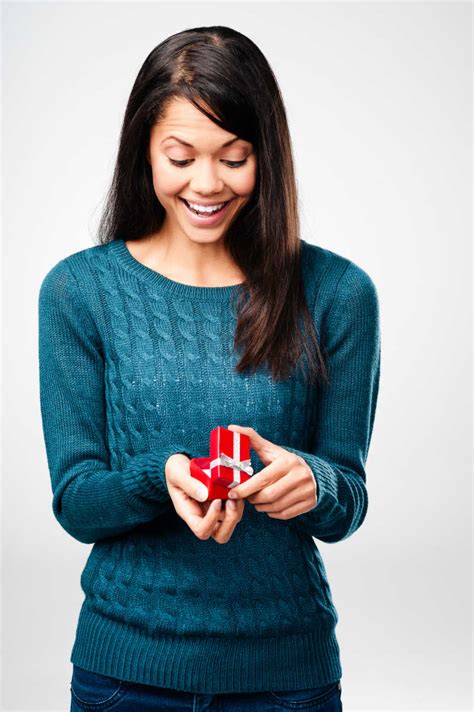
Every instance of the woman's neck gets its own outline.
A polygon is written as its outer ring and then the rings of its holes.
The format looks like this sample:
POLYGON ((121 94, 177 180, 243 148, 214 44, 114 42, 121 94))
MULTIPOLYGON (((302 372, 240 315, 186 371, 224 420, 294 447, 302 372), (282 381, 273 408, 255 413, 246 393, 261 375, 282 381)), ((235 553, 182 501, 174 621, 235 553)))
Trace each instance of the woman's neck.
POLYGON ((159 236, 154 235, 134 240, 126 241, 127 247, 134 258, 149 268, 175 281, 206 287, 213 286, 229 286, 245 282, 245 276, 223 248, 218 244, 197 245, 188 241, 182 243, 178 240, 167 240, 165 236, 159 236))

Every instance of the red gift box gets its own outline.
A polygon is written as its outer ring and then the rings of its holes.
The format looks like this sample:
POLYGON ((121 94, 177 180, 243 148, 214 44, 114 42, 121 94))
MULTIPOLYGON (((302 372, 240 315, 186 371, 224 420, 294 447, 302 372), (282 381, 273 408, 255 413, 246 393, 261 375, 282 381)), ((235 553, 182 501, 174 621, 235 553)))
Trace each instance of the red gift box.
POLYGON ((190 460, 190 471, 192 476, 202 482, 208 488, 208 500, 219 499, 228 499, 228 490, 247 480, 253 475, 253 469, 250 464, 250 441, 247 435, 229 430, 218 425, 210 434, 210 457, 204 458, 194 458, 190 460))

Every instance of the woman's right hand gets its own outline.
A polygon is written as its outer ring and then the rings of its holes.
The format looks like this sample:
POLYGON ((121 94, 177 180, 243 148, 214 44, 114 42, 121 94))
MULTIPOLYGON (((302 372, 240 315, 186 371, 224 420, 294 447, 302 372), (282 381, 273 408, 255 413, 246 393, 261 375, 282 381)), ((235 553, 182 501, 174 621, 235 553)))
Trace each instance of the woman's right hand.
POLYGON ((218 543, 227 543, 231 537, 237 523, 241 521, 246 500, 237 500, 235 509, 233 500, 224 500, 224 508, 222 508, 222 499, 207 501, 208 490, 200 481, 191 476, 190 469, 190 459, 182 453, 176 453, 169 457, 165 466, 165 476, 168 490, 177 514, 185 521, 196 536, 203 541, 211 537, 218 543))

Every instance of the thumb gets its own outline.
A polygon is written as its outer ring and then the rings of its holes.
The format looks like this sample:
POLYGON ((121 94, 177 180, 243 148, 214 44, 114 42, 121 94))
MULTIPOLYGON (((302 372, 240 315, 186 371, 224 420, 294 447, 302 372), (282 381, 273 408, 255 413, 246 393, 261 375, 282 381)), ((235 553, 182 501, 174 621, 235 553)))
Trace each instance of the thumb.
POLYGON ((193 491, 190 496, 194 497, 197 501, 203 502, 207 501, 208 497, 208 489, 201 483, 198 480, 196 484, 193 488, 193 491))
POLYGON ((208 500, 208 488, 201 482, 197 479, 191 476, 189 460, 184 467, 181 463, 177 463, 170 467, 166 475, 167 485, 176 487, 183 491, 188 496, 201 502, 208 500))
POLYGON ((227 429, 249 436, 250 446, 256 453, 263 464, 266 465, 274 461, 284 450, 284 449, 259 435, 254 428, 231 424, 227 426, 227 429))
POLYGON ((200 502, 205 502, 208 498, 208 490, 206 486, 198 480, 191 476, 188 478, 183 478, 180 482, 179 486, 188 496, 193 498, 200 502))

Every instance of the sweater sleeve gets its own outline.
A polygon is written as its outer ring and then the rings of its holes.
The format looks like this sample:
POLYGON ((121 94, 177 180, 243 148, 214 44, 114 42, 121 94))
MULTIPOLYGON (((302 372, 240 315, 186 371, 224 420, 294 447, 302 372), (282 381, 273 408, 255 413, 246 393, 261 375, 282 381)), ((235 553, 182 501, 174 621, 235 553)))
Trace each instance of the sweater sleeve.
POLYGON ((97 328, 81 297, 80 287, 64 258, 48 272, 40 286, 38 303, 39 329, 38 339, 40 404, 44 439, 53 495, 52 506, 54 515, 64 529, 74 538, 84 543, 92 543, 105 538, 121 534, 157 516, 169 508, 171 500, 166 483, 164 468, 169 455, 181 452, 191 457, 182 443, 173 443, 152 452, 138 454, 129 459, 125 470, 111 470, 106 435, 106 412, 103 350, 97 328))
POLYGON ((381 347, 378 297, 375 285, 367 273, 350 261, 338 282, 337 289, 326 319, 326 326, 322 325, 330 384, 323 389, 318 389, 314 427, 309 430, 314 433, 307 452, 283 445, 286 449, 299 455, 306 461, 314 474, 317 486, 317 502, 312 510, 287 520, 287 523, 327 543, 334 543, 352 535, 363 523, 368 507, 365 467, 373 428, 379 387, 381 347))

